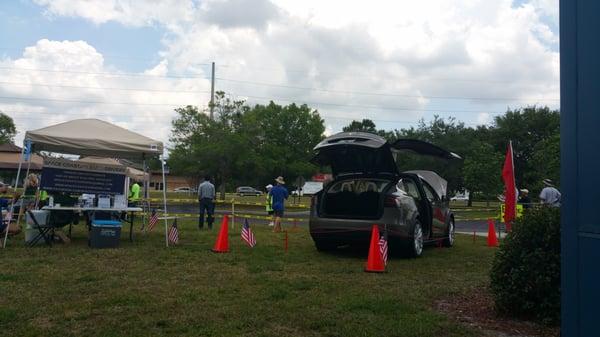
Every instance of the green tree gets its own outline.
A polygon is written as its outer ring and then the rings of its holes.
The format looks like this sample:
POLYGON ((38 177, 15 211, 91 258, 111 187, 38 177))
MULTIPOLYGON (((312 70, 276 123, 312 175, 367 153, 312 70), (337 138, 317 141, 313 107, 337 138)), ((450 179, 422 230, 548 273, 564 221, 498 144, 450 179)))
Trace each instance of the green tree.
POLYGON ((0 144, 12 143, 16 134, 16 127, 12 118, 4 113, 0 112, 0 144))
POLYGON ((344 127, 343 128, 343 132, 366 132, 373 133, 377 134, 378 132, 376 125, 372 120, 368 119, 363 119, 362 121, 358 121, 354 120, 348 125, 344 127))
POLYGON ((247 108, 242 101, 232 101, 222 92, 218 92, 215 101, 215 107, 216 115, 214 120, 210 119, 206 112, 199 111, 197 107, 190 106, 175 109, 179 116, 172 123, 172 130, 171 141, 174 145, 169 158, 169 164, 173 171, 181 174, 196 177, 207 174, 213 176, 221 192, 221 198, 223 198, 226 185, 231 183, 235 173, 254 159, 249 143, 245 138, 246 134, 242 132, 241 119, 247 108))
POLYGON ((464 186, 470 191, 469 198, 469 206, 471 206, 472 198, 476 195, 480 195, 489 201, 496 194, 502 191, 501 173, 503 157, 495 151, 492 145, 478 141, 475 141, 467 157, 464 162, 463 170, 464 178, 464 186))
MULTIPOLYGON (((508 141, 512 139, 514 157, 515 175, 517 186, 539 186, 539 175, 534 173, 546 165, 542 163, 536 163, 534 159, 535 152, 544 151, 545 145, 550 145, 550 143, 543 143, 537 146, 537 144, 559 135, 560 131, 560 113, 556 110, 552 110, 547 107, 542 107, 532 106, 521 109, 513 110, 508 110, 506 114, 495 118, 493 127, 491 128, 488 141, 494 146, 497 151, 503 154, 506 153, 508 141), (542 164, 542 167, 535 167, 540 164, 542 164)), ((553 161, 558 161, 561 153, 557 151, 553 153, 546 153, 551 157, 545 158, 553 161)), ((555 144, 559 144, 557 140, 555 144)), ((557 146, 555 150, 559 150, 557 146)))
POLYGON ((530 185, 524 185, 527 189, 540 190, 543 188, 542 180, 547 178, 552 180, 558 186, 560 186, 560 134, 558 133, 537 143, 534 147, 530 168, 524 175, 524 182, 529 182, 530 185))
POLYGON ((298 176, 309 176, 316 172, 318 168, 309 162, 313 155, 313 147, 324 138, 323 134, 325 130, 324 121, 316 110, 311 109, 306 105, 299 105, 293 104, 282 106, 271 102, 267 105, 256 105, 246 114, 244 119, 245 131, 251 133, 253 140, 253 145, 256 149, 257 155, 260 159, 261 169, 260 177, 262 182, 271 182, 274 177, 281 175, 290 180, 294 179, 298 176))
POLYGON ((173 171, 181 174, 195 177, 208 173, 215 177, 222 193, 226 188, 232 188, 236 185, 248 185, 261 186, 272 181, 274 177, 281 175, 292 181, 298 175, 307 176, 312 174, 318 169, 308 161, 313 156, 312 149, 322 139, 325 128, 324 123, 316 110, 312 110, 308 106, 291 104, 287 106, 278 105, 272 102, 267 105, 257 105, 251 108, 242 101, 230 101, 223 92, 218 92, 214 107, 216 114, 215 120, 211 120, 206 113, 190 106, 176 109, 179 117, 172 122, 171 141, 174 145, 169 158, 169 164, 173 171))
MULTIPOLYGON (((422 119, 417 127, 412 127, 408 129, 395 130, 391 139, 403 138, 423 140, 453 152, 465 158, 466 154, 470 152, 473 140, 477 138, 475 130, 465 127, 464 123, 460 122, 453 118, 444 119, 434 115, 434 119, 428 123, 422 119)), ((462 161, 459 160, 447 161, 434 158, 407 153, 402 153, 398 160, 401 171, 419 169, 423 169, 435 171, 447 180, 449 193, 464 188, 464 183, 462 165, 462 161)))

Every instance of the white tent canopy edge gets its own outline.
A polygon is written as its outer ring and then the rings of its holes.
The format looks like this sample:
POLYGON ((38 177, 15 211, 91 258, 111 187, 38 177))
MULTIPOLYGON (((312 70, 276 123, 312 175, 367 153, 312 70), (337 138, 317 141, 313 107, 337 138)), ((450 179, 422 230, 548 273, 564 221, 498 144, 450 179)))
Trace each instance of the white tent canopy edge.
MULTIPOLYGON (((14 192, 17 189, 25 151, 28 146, 31 153, 45 151, 74 155, 81 155, 100 156, 123 159, 142 160, 144 164, 144 171, 146 171, 145 159, 159 157, 161 161, 163 186, 163 213, 167 216, 166 195, 166 184, 164 170, 164 148, 163 143, 102 120, 96 119, 78 119, 26 132, 15 183, 14 192)), ((7 226, 3 243, 5 249, 8 233, 7 226)), ((14 205, 11 205, 10 215, 14 210, 14 205)), ((167 230, 167 222, 165 218, 165 233, 167 230)), ((29 162, 29 156, 25 162, 29 162)))

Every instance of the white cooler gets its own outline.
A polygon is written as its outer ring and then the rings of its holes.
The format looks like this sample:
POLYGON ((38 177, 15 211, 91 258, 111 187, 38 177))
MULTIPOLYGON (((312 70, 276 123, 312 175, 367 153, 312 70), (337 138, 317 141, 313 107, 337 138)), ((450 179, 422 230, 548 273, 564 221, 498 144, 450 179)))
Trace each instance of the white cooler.
MULTIPOLYGON (((30 243, 39 233, 39 231, 35 225, 29 213, 26 213, 26 224, 24 233, 25 235, 25 242, 30 243)), ((41 225, 47 225, 50 213, 50 212, 46 210, 32 210, 33 215, 34 215, 37 222, 41 225)), ((40 239, 40 243, 44 243, 44 241, 40 239)))

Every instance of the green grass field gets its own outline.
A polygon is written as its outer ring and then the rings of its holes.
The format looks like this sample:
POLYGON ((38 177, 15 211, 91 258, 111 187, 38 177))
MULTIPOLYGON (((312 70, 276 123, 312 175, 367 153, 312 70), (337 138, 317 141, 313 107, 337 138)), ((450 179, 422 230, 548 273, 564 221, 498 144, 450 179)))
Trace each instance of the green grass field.
POLYGON ((473 242, 471 237, 459 236, 455 248, 427 248, 423 257, 416 259, 390 258, 386 274, 363 273, 366 257, 361 253, 342 251, 335 254, 323 254, 316 251, 306 229, 289 233, 289 252, 284 252, 283 234, 273 234, 264 226, 254 226, 258 244, 254 249, 247 248, 240 239, 239 226, 230 232, 231 253, 215 254, 210 251, 218 231, 197 231, 193 222, 182 222, 180 246, 164 248, 164 227, 158 226, 153 233, 145 235, 138 233, 134 244, 122 239, 119 249, 93 250, 86 246, 86 232, 83 226, 75 227, 73 242, 68 245, 56 244, 51 248, 43 247, 25 248, 19 236, 12 240, 2 255, 2 266, 0 270, 0 330, 4 336, 338 336, 476 336, 478 331, 450 320, 433 309, 435 299, 471 292, 487 285, 490 265, 494 250, 485 247, 483 239, 473 242))

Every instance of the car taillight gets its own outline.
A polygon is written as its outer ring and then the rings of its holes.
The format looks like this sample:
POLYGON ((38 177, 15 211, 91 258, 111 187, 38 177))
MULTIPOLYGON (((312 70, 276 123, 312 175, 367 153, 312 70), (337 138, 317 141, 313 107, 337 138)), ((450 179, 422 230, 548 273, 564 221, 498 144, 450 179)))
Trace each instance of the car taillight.
POLYGON ((392 195, 386 195, 384 201, 384 207, 398 207, 398 198, 392 195))

